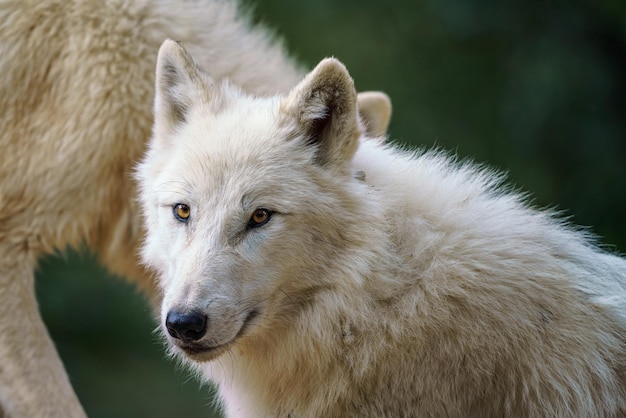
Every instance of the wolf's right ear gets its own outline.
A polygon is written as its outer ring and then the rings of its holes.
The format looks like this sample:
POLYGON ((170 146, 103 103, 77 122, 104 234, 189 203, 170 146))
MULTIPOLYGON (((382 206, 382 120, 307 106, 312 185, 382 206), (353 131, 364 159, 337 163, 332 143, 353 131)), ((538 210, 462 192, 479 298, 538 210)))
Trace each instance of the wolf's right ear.
POLYGON ((169 135, 179 126, 184 123, 193 104, 199 100, 206 99, 201 96, 209 90, 205 86, 212 83, 209 76, 196 65, 191 56, 181 44, 169 39, 164 41, 159 50, 156 67, 155 112, 155 136, 169 135))

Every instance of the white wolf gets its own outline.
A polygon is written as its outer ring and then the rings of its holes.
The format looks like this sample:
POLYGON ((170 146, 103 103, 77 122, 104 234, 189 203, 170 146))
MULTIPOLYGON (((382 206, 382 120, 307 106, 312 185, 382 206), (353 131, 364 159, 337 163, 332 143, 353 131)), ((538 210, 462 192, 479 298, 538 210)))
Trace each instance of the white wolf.
MULTIPOLYGON (((143 153, 151 130, 155 60, 159 46, 168 36, 185 41, 200 61, 218 75, 226 75, 252 94, 271 94, 288 91, 304 74, 264 29, 251 27, 248 17, 239 13, 236 2, 216 0, 195 1, 153 0, 6 0, 0 1, 0 226, 0 412, 19 417, 84 416, 38 311, 34 288, 34 271, 39 255, 85 243, 110 270, 138 282, 156 300, 160 299, 151 274, 138 264, 138 244, 142 235, 130 172, 143 153)), ((389 117, 389 103, 379 94, 361 96, 369 128, 384 131, 389 117)))
POLYGON ((361 141, 355 89, 347 70, 335 59, 325 59, 285 96, 266 98, 251 96, 226 81, 216 80, 199 68, 181 45, 169 40, 160 49, 157 66, 154 133, 147 154, 136 172, 148 230, 142 259, 158 272, 163 298, 161 320, 169 345, 207 378, 217 382, 226 413, 232 417, 529 416, 609 417, 626 415, 626 260, 601 251, 583 234, 547 213, 530 209, 521 198, 501 186, 501 177, 467 163, 460 164, 438 153, 407 153, 374 141, 361 141))

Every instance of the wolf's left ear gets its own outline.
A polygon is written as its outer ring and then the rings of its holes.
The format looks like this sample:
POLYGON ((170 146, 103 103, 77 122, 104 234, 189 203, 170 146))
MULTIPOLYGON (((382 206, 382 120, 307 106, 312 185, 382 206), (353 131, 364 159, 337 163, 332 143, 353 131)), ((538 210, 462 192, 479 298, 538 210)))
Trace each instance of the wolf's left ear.
POLYGON ((363 123, 366 134, 372 138, 377 138, 380 142, 384 142, 384 137, 387 133, 392 111, 391 99, 385 93, 377 91, 358 92, 357 98, 359 115, 363 123))
POLYGON ((168 136, 180 125, 184 123, 193 104, 202 99, 201 95, 207 91, 204 87, 211 79, 196 65, 191 56, 181 44, 172 40, 168 39, 160 47, 157 59, 155 87, 155 134, 159 136, 163 135, 168 136))
POLYGON ((309 145, 317 147, 317 160, 319 164, 326 166, 346 167, 356 150, 360 133, 359 121, 357 111, 357 97, 353 81, 344 65, 334 58, 328 58, 321 61, 289 94, 282 104, 281 111, 291 121, 295 121, 298 136, 304 137, 309 145))

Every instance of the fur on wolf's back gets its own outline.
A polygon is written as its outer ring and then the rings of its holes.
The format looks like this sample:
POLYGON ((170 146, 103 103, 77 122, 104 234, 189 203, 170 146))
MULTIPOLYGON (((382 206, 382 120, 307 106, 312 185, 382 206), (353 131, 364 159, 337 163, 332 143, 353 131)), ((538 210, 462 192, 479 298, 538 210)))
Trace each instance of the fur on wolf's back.
MULTIPOLYGON (((384 207, 386 225, 403 267, 387 286, 395 289, 394 306, 381 308, 386 312, 395 312, 395 323, 385 318, 376 319, 376 308, 367 319, 394 338, 402 339, 406 366, 412 357, 417 371, 414 384, 422 389, 417 397, 419 403, 439 405, 447 415, 473 416, 609 416, 626 414, 626 260, 600 250, 588 235, 558 219, 553 213, 531 209, 521 196, 502 185, 503 176, 468 162, 460 163, 440 152, 409 153, 364 142, 354 158, 354 166, 366 172, 367 183, 375 189, 384 207), (402 317, 402 312, 417 312, 417 323, 402 317), (410 338, 402 336, 404 326, 413 329, 410 338)), ((399 361, 396 371, 388 371, 388 383, 407 373, 399 361)), ((380 341, 381 351, 387 343, 380 341)))
POLYGON ((201 374, 217 382, 228 416, 460 416, 581 416, 598 417, 626 415, 626 261, 599 249, 587 236, 549 213, 531 209, 518 195, 501 186, 501 177, 471 164, 460 164, 437 152, 411 154, 373 141, 358 141, 354 88, 345 67, 333 60, 325 60, 285 97, 256 99, 227 84, 213 83, 208 75, 188 63, 191 57, 173 43, 164 43, 160 55, 162 81, 157 80, 156 124, 150 149, 137 171, 148 230, 143 259, 158 271, 164 294, 162 322, 170 309, 202 309, 208 311, 209 346, 188 344, 165 332, 174 352, 188 357, 201 374), (246 218, 243 207, 257 203, 277 206, 279 214, 258 233, 240 229, 246 218), (192 220, 188 225, 173 219, 172 206, 181 201, 189 203, 192 220), (253 320, 247 320, 250 307, 255 307, 253 320))

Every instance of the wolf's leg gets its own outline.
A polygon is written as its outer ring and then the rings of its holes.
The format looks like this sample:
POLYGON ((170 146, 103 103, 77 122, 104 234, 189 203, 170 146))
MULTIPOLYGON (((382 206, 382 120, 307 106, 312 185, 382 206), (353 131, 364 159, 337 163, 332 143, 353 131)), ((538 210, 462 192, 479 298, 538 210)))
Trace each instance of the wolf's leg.
POLYGON ((40 315, 34 289, 34 274, 35 260, 26 255, 27 251, 20 251, 6 243, 0 243, 0 409, 0 413, 4 412, 5 416, 14 418, 29 417, 85 417, 84 412, 70 384, 62 363, 40 315))

